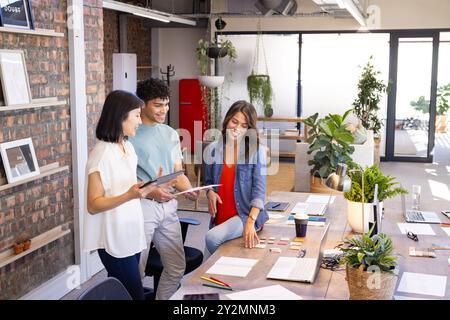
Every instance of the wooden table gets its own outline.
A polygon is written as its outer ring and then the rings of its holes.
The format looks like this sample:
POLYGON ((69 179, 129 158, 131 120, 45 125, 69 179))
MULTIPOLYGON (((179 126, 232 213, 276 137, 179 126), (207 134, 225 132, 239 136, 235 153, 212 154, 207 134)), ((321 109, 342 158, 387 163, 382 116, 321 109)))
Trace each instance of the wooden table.
MULTIPOLYGON (((183 279, 180 289, 170 299, 182 299, 184 294, 193 293, 211 293, 216 292, 220 294, 220 299, 228 299, 225 295, 233 292, 280 284, 305 299, 348 299, 349 295, 345 275, 345 270, 332 271, 321 268, 313 285, 296 282, 265 279, 266 276, 276 261, 280 256, 297 256, 297 251, 289 250, 289 246, 276 245, 280 237, 288 237, 292 239, 295 237, 295 227, 282 222, 277 224, 266 224, 258 235, 268 237, 277 237, 274 245, 267 245, 265 249, 248 249, 243 247, 242 238, 235 239, 224 244, 201 266, 183 279), (199 278, 222 256, 258 259, 259 261, 245 278, 221 275, 217 277, 231 285, 235 291, 228 291, 201 286, 204 281, 199 278), (274 246, 281 248, 282 252, 278 253, 269 252, 269 248, 274 246)), ((436 251, 438 258, 409 257, 409 246, 422 247, 429 247, 433 243, 450 243, 450 239, 439 225, 431 225, 437 236, 427 236, 419 235, 419 242, 414 242, 401 233, 396 223, 404 221, 401 211, 401 203, 399 197, 384 203, 385 211, 385 217, 383 221, 383 232, 392 236, 396 252, 399 254, 399 275, 397 286, 400 282, 403 271, 448 276, 450 269, 447 260, 450 256, 450 250, 436 251)), ((326 242, 325 249, 332 249, 346 237, 353 235, 350 228, 347 224, 346 209, 346 203, 342 196, 336 195, 336 201, 329 206, 326 216, 330 226, 326 242)), ((290 202, 290 206, 286 212, 286 219, 291 209, 297 202, 306 200, 309 194, 307 193, 283 192, 273 192, 268 200, 280 202, 290 202)), ((308 226, 307 236, 303 245, 307 250, 307 257, 317 251, 319 239, 320 239, 325 227, 308 226)), ((395 295, 439 299, 439 297, 414 295, 396 291, 395 295)), ((450 299, 450 282, 447 281, 446 296, 442 299, 450 299)), ((441 220, 449 222, 442 214, 441 220)))

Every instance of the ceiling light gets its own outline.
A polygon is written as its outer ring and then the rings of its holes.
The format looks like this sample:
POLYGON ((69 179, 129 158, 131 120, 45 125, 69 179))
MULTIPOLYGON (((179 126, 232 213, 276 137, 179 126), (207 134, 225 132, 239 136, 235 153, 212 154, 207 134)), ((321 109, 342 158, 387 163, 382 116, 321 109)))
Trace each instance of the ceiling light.
POLYGON ((196 21, 180 17, 179 16, 160 11, 150 9, 132 5, 112 0, 103 0, 103 8, 124 12, 154 20, 165 22, 165 23, 174 22, 196 26, 196 21))

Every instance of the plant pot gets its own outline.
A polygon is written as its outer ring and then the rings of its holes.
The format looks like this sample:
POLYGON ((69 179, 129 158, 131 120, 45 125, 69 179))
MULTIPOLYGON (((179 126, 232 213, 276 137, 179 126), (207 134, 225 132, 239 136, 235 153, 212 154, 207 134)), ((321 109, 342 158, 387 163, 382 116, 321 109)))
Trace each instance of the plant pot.
MULTIPOLYGON (((347 200, 347 216, 348 222, 354 232, 359 233, 363 233, 362 209, 362 202, 355 202, 347 200)), ((367 233, 369 230, 369 223, 370 217, 373 217, 373 203, 364 203, 364 233, 367 233)), ((379 211, 378 215, 381 215, 383 211, 383 202, 379 202, 379 211)), ((381 230, 379 227, 378 229, 379 233, 381 230)))
POLYGON ((376 273, 364 271, 358 268, 353 268, 346 265, 346 278, 350 295, 350 300, 392 300, 394 294, 398 276, 395 273, 383 272, 376 273))
POLYGON ((273 115, 273 109, 271 108, 266 108, 265 107, 264 112, 265 117, 272 117, 273 115))
POLYGON ((214 88, 218 87, 223 84, 225 77, 223 76, 199 76, 198 78, 201 84, 201 85, 205 86, 209 88, 214 88))
POLYGON ((22 253, 24 251, 24 247, 23 243, 18 243, 14 244, 14 252, 16 255, 22 253))
POLYGON ((32 240, 28 239, 24 241, 23 244, 23 249, 24 251, 28 250, 31 246, 31 241, 32 240))
POLYGON ((311 175, 310 186, 310 192, 313 193, 331 194, 335 195, 342 194, 342 192, 330 189, 331 188, 326 187, 325 182, 326 178, 320 179, 322 178, 311 175))
POLYGON ((228 48, 224 47, 209 47, 207 50, 207 54, 209 58, 215 59, 217 58, 221 58, 225 57, 228 53, 228 48))
POLYGON ((440 133, 446 133, 447 131, 447 120, 445 115, 439 115, 437 116, 436 117, 436 121, 435 132, 440 133))

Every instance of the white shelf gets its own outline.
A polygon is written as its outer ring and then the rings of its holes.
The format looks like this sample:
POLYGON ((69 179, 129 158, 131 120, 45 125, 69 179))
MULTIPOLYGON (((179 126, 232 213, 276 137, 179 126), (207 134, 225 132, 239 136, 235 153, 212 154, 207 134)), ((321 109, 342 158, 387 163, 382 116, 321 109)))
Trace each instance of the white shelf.
POLYGON ((25 179, 24 180, 11 183, 2 185, 0 185, 0 192, 14 187, 23 184, 43 178, 69 169, 69 167, 67 166, 60 167, 58 163, 53 163, 48 165, 47 165, 40 168, 40 174, 36 176, 25 179))
POLYGON ((21 253, 16 255, 13 248, 7 250, 1 253, 0 254, 0 268, 13 262, 21 258, 30 253, 35 251, 44 246, 70 233, 70 229, 63 230, 62 226, 58 226, 31 239, 31 248, 21 253))
POLYGON ((16 28, 4 27, 0 27, 0 32, 11 33, 25 34, 36 35, 44 36, 57 37, 64 37, 64 33, 57 32, 53 30, 43 29, 24 29, 16 28))
POLYGON ((38 99, 33 99, 32 103, 28 104, 17 105, 7 106, 0 106, 0 112, 13 111, 26 109, 39 108, 53 106, 63 106, 67 104, 67 100, 62 100, 58 101, 56 97, 55 97, 50 98, 38 99))

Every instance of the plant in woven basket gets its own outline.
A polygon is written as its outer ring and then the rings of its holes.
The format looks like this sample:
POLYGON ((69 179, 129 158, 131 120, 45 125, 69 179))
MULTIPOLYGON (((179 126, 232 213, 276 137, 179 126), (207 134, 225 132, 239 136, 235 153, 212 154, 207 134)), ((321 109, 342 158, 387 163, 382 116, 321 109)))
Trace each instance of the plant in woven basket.
POLYGON ((368 233, 345 240, 346 247, 341 249, 344 253, 340 261, 341 263, 346 265, 346 272, 349 290, 351 299, 392 299, 397 279, 396 269, 397 263, 397 259, 393 254, 394 249, 392 239, 387 235, 382 233, 371 237, 369 235, 373 233, 374 225, 368 233))

